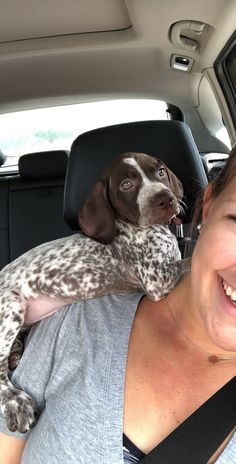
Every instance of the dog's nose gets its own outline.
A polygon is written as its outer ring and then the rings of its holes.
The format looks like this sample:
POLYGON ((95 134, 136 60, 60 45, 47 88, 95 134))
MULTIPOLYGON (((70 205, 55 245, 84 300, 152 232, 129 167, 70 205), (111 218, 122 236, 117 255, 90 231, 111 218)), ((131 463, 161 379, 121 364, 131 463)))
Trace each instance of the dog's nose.
POLYGON ((173 206, 174 200, 173 196, 167 191, 157 195, 156 198, 156 206, 157 206, 162 209, 167 209, 172 206, 173 206))

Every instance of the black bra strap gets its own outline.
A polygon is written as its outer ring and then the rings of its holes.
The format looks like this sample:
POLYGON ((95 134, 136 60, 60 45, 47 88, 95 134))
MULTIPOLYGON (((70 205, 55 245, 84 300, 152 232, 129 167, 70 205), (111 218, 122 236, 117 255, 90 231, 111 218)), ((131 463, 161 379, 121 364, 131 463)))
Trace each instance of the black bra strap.
POLYGON ((181 464, 206 464, 217 449, 227 437, 234 428, 236 424, 236 377, 234 377, 186 420, 155 448, 141 460, 142 464, 176 464, 176 462, 181 462, 181 464))

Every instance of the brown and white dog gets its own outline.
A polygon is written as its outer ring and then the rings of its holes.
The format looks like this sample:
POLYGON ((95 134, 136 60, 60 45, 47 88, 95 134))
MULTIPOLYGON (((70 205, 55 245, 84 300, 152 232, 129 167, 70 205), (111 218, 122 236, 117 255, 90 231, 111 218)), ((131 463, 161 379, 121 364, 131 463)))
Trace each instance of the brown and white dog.
POLYGON ((0 274, 0 389, 1 409, 10 430, 24 432, 35 424, 36 404, 30 396, 14 387, 8 377, 8 360, 12 344, 17 334, 25 324, 30 325, 54 312, 67 303, 117 292, 130 292, 142 289, 152 300, 160 300, 175 286, 182 272, 180 261, 181 257, 176 239, 169 229, 168 224, 180 211, 179 203, 183 195, 182 185, 175 175, 168 169, 162 161, 148 155, 139 153, 125 153, 112 162, 92 191, 79 216, 79 223, 86 236, 80 233, 38 246, 18 258, 3 269, 0 274))

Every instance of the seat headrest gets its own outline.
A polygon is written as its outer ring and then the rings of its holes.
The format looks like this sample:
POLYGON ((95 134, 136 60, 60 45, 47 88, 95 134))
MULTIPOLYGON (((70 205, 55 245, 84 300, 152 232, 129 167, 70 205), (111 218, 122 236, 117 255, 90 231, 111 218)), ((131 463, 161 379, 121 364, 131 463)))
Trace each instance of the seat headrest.
POLYGON ((65 178, 68 161, 68 152, 64 150, 56 150, 54 151, 50 151, 33 153, 24 155, 19 158, 19 171, 20 177, 26 180, 36 180, 52 178, 65 178))
MULTIPOLYGON (((146 153, 161 159, 179 178, 183 185, 185 194, 184 200, 191 209, 201 188, 207 184, 207 178, 200 157, 199 153, 189 128, 185 123, 176 121, 139 121, 141 122, 128 123, 92 130, 81 135, 73 142, 70 153, 65 186, 64 217, 68 225, 75 230, 79 228, 77 221, 79 212, 82 208, 89 193, 107 165, 120 154, 129 151, 146 153)), ((188 214, 184 220, 188 223, 188 214)))

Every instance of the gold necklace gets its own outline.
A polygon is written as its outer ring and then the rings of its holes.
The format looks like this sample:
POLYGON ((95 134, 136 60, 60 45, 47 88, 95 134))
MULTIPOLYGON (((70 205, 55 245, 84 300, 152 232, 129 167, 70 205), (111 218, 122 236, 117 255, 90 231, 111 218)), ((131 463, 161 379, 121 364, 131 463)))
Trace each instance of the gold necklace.
POLYGON ((168 299, 166 297, 166 304, 169 312, 173 320, 176 327, 182 336, 190 343, 200 352, 205 356, 210 363, 215 364, 221 362, 231 362, 236 361, 236 355, 228 356, 224 356, 207 352, 190 339, 182 330, 179 325, 173 313, 172 312, 168 302, 168 299))

